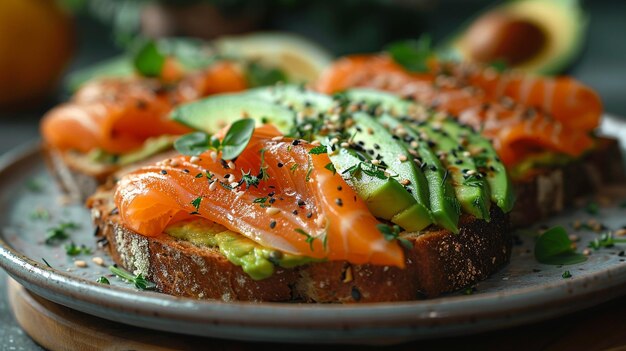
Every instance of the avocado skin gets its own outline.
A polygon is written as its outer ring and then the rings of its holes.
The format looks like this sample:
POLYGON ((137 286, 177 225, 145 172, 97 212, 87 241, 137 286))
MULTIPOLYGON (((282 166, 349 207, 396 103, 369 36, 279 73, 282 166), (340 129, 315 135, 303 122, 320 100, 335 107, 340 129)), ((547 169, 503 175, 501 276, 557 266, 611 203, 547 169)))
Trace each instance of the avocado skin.
POLYGON ((473 61, 468 49, 464 47, 464 37, 473 23, 487 16, 495 14, 503 14, 518 20, 527 21, 537 26, 546 36, 545 47, 533 57, 516 65, 510 65, 510 67, 526 72, 544 75, 553 75, 563 72, 576 60, 584 46, 589 19, 583 9, 579 0, 516 0, 506 2, 497 6, 491 6, 476 15, 462 27, 447 39, 436 49, 437 56, 445 60, 468 61, 473 61))

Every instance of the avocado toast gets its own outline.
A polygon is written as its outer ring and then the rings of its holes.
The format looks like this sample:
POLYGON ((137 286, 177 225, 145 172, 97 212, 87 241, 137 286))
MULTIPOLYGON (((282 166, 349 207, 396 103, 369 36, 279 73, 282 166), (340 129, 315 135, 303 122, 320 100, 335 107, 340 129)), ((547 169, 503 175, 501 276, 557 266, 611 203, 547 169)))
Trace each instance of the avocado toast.
MULTIPOLYGON (((358 87, 386 91, 404 99, 416 101, 430 109, 444 113, 471 127, 492 143, 511 178, 518 200, 511 216, 514 226, 523 226, 556 213, 573 204, 573 198, 592 193, 601 185, 625 181, 622 157, 616 140, 598 136, 595 131, 599 124, 603 113, 601 99, 592 89, 570 77, 556 77, 536 76, 513 70, 502 70, 494 67, 465 62, 453 62, 440 60, 430 52, 417 51, 422 59, 403 60, 399 55, 400 50, 392 48, 386 53, 347 56, 338 60, 322 75, 316 87, 320 92, 337 93, 358 87)), ((418 49, 405 42, 399 47, 412 53, 418 49)))
POLYGON ((474 284, 504 265, 509 260, 511 243, 507 214, 514 202, 506 172, 487 141, 474 149, 454 141, 459 135, 473 143, 483 139, 472 130, 442 116, 433 114, 415 104, 384 94, 361 91, 331 97, 294 86, 280 86, 237 94, 221 95, 178 107, 171 116, 187 126, 212 134, 195 133, 178 140, 178 149, 190 156, 176 156, 124 176, 113 189, 101 189, 89 202, 101 242, 106 243, 116 263, 135 273, 140 273, 154 281, 160 291, 181 296, 228 300, 339 302, 396 301, 432 297, 474 284), (242 139, 232 133, 248 120, 258 125, 241 153, 232 157, 230 141, 242 139), (231 125, 227 132, 219 131, 219 125, 231 125))

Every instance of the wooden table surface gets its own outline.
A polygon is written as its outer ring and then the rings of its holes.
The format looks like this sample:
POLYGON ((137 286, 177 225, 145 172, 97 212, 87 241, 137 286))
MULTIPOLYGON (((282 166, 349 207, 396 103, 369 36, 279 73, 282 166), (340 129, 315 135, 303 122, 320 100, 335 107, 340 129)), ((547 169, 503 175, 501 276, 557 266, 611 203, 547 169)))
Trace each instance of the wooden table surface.
MULTIPOLYGON (((259 343, 213 339, 185 336, 124 325, 82 313, 46 300, 30 293, 13 280, 9 280, 8 295, 12 313, 23 328, 37 343, 48 349, 100 350, 105 348, 120 350, 195 350, 200 349, 223 350, 258 350, 259 343)), ((591 309, 553 320, 531 325, 462 337, 417 341, 405 344, 383 347, 392 350, 429 350, 433 349, 478 350, 603 350, 626 349, 626 297, 622 297, 591 309)), ((316 345, 263 344, 272 350, 282 349, 315 350, 322 346, 316 345)), ((344 346, 324 346, 324 349, 363 349, 363 346, 344 346)))

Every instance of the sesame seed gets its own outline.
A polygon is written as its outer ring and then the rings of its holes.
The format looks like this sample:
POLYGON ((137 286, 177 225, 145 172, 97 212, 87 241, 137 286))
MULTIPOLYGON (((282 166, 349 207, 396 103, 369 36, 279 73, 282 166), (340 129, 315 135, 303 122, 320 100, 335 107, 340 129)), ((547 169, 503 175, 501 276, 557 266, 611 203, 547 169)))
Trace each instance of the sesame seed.
POLYGON ((322 144, 321 143, 319 140, 315 140, 311 142, 310 145, 314 146, 318 146, 322 144))
POLYGON ((266 209, 266 214, 271 215, 275 215, 282 211, 278 208, 274 207, 269 207, 267 208, 266 209))
POLYGON ((273 141, 280 141, 285 137, 281 136, 276 136, 271 139, 273 141))
POLYGON ((269 224, 269 226, 272 230, 273 229, 276 227, 277 222, 273 220, 271 220, 269 224))
POLYGON ((166 175, 167 173, 167 171, 163 169, 159 172, 163 175, 166 175))
POLYGON ((334 145, 338 143, 339 141, 339 139, 335 137, 336 138, 333 138, 329 141, 330 145, 334 145))
POLYGON ((398 158, 398 160, 402 162, 407 161, 407 159, 408 159, 406 155, 399 155, 398 158))
POLYGON ((235 188, 239 186, 239 183, 237 182, 232 182, 228 185, 230 185, 230 187, 235 188))
POLYGON ((337 205, 341 207, 342 205, 343 207, 343 202, 341 198, 337 198, 335 201, 337 205))
POLYGON ((279 162, 278 161, 277 166, 279 168, 281 168, 285 165, 283 163, 279 162))
POLYGON ((307 218, 311 218, 313 214, 311 213, 313 212, 308 212, 306 215, 307 218))
POLYGON ((214 182, 211 182, 209 186, 209 190, 211 191, 215 190, 215 189, 217 185, 217 181, 212 181, 214 182))
POLYGON ((87 267, 87 263, 83 260, 76 260, 74 263, 75 266, 79 268, 85 268, 87 267))
POLYGON ((240 197, 245 193, 242 191, 237 191, 236 193, 235 191, 235 195, 236 197, 240 197))
POLYGON ((461 154, 465 157, 470 157, 471 155, 472 154, 468 151, 465 151, 461 154))
POLYGON ((408 179, 402 179, 400 183, 405 186, 409 185, 410 183, 411 185, 411 181, 408 179))
POLYGON ((339 145, 344 148, 348 148, 350 144, 346 142, 343 142, 339 145))
POLYGON ((211 151, 209 155, 211 156, 209 157, 213 160, 211 161, 216 161, 217 157, 217 153, 215 151, 211 151))
POLYGON ((173 159, 170 161, 170 165, 173 167, 175 167, 179 166, 179 163, 177 159, 173 159))
POLYGON ((371 160, 371 163, 374 165, 380 165, 380 160, 376 159, 372 159, 374 160, 371 160))
POLYGON ((470 176, 473 175, 477 174, 476 170, 469 170, 465 173, 470 176))
POLYGON ((589 248, 585 248, 582 252, 583 255, 587 256, 591 255, 591 250, 589 248))
POLYGON ((231 169, 236 169, 236 166, 234 162, 232 161, 228 161, 228 167, 231 169))
POLYGON ((197 156, 191 156, 189 160, 189 162, 195 164, 199 162, 200 160, 201 159, 197 156))
POLYGON ((92 262, 100 266, 104 266, 104 260, 100 257, 97 256, 92 258, 92 262))
POLYGON ((412 141, 410 144, 411 147, 413 148, 417 148, 419 145, 420 144, 416 141, 412 141))

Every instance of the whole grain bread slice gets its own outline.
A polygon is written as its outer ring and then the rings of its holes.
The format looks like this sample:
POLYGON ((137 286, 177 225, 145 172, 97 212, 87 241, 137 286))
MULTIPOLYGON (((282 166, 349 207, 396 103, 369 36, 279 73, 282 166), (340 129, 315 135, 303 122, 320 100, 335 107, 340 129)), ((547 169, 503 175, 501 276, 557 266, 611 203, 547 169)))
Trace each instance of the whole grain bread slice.
POLYGON ((433 297, 471 285, 489 276, 508 262, 511 252, 511 240, 508 217, 492 205, 491 221, 487 222, 465 215, 461 217, 459 235, 440 229, 434 229, 418 234, 410 234, 405 237, 414 245, 411 250, 405 249, 406 269, 366 264, 356 265, 341 261, 314 263, 290 269, 278 268, 270 278, 259 280, 252 279, 239 267, 228 261, 216 248, 202 247, 162 234, 156 237, 144 237, 124 227, 111 200, 111 191, 101 191, 89 200, 100 243, 105 246, 116 263, 135 274, 141 273, 156 284, 159 291, 172 295, 204 299, 255 301, 291 301, 333 303, 394 301, 414 300, 425 297, 433 297))

